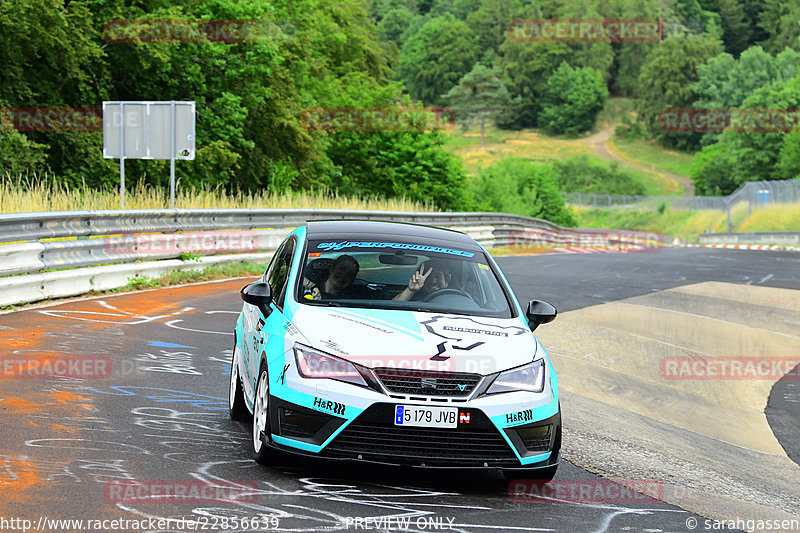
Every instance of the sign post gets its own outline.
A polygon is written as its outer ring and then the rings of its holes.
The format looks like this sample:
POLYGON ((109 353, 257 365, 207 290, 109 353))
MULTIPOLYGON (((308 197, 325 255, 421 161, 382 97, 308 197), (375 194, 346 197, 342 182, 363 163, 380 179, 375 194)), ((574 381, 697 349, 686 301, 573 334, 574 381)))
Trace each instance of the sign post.
POLYGON ((103 103, 103 131, 104 139, 103 154, 104 158, 120 158, 120 181, 122 209, 125 205, 124 159, 128 158, 143 159, 170 159, 170 208, 175 209, 175 160, 193 160, 195 156, 195 101, 108 101, 103 103))

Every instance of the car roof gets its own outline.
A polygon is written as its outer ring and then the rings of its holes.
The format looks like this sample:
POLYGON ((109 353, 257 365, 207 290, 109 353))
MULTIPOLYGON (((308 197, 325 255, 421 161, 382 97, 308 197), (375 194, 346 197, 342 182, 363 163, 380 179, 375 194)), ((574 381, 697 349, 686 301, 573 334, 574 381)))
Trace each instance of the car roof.
POLYGON ((307 238, 317 240, 326 239, 361 241, 367 240, 394 241, 400 241, 410 243, 441 246, 443 244, 454 245, 474 251, 480 251, 481 247, 469 236, 460 232, 447 229, 408 223, 367 220, 332 220, 328 221, 307 221, 307 238))

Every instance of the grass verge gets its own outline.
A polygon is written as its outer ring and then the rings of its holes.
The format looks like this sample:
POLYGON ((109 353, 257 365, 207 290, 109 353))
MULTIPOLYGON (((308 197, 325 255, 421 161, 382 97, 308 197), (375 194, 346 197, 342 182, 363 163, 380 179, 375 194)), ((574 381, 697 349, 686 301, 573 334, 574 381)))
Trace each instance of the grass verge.
POLYGON ((202 270, 192 270, 171 272, 156 278, 150 278, 146 276, 135 276, 128 279, 128 284, 120 288, 102 292, 97 294, 111 293, 156 288, 198 282, 249 276, 261 276, 268 265, 249 261, 233 261, 210 266, 202 270))
MULTIPOLYGON (((387 211, 438 211, 433 204, 424 204, 400 198, 387 199, 380 197, 348 197, 324 190, 278 193, 266 191, 251 193, 239 192, 227 193, 222 188, 202 187, 190 189, 179 188, 176 194, 175 207, 181 209, 277 208, 284 209, 319 208, 387 211)), ((8 175, 0 180, 0 205, 3 213, 121 209, 121 198, 118 190, 94 190, 85 185, 78 187, 68 187, 47 176, 29 178, 25 177, 12 178, 8 175)), ((139 183, 126 193, 125 209, 169 209, 169 190, 139 183)))
POLYGON ((618 137, 612 137, 609 141, 610 147, 620 158, 648 167, 654 172, 666 172, 688 178, 693 156, 687 153, 669 150, 658 146, 651 141, 643 140, 630 140, 618 137))
MULTIPOLYGON (((677 236, 685 243, 697 243, 702 232, 722 233, 727 231, 727 220, 726 213, 721 211, 697 211, 665 209, 662 213, 655 211, 618 209, 604 210, 573 206, 572 209, 580 227, 625 229, 658 232, 671 239, 677 236)), ((777 205, 750 210, 747 203, 739 203, 731 209, 731 221, 733 231, 800 231, 800 204, 777 205)))

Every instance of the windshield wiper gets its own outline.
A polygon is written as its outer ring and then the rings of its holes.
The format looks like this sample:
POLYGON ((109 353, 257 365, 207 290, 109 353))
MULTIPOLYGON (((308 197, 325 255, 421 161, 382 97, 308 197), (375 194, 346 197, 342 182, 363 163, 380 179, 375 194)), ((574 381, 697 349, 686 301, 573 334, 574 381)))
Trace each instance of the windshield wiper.
POLYGON ((318 306, 325 307, 323 306, 336 307, 343 307, 343 304, 334 300, 310 300, 312 301, 303 302, 309 305, 318 306))

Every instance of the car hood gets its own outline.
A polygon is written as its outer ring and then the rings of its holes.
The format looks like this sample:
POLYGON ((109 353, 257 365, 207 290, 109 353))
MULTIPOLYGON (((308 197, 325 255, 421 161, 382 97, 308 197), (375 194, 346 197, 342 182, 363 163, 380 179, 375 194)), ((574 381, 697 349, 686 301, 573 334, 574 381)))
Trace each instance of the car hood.
POLYGON ((371 368, 385 367, 457 372, 470 372, 485 375, 522 365, 531 361, 536 352, 538 343, 530 330, 522 326, 518 319, 507 319, 408 311, 300 306, 291 320, 313 348, 371 368))

